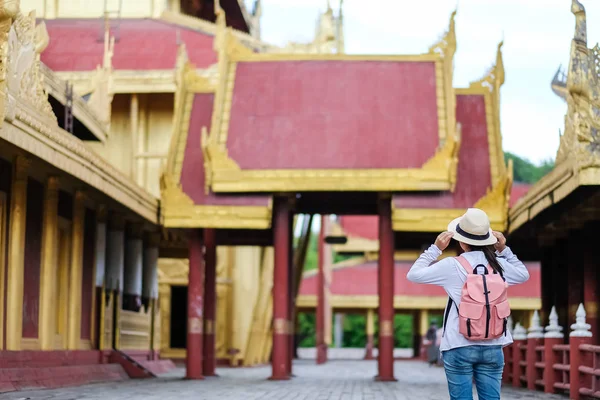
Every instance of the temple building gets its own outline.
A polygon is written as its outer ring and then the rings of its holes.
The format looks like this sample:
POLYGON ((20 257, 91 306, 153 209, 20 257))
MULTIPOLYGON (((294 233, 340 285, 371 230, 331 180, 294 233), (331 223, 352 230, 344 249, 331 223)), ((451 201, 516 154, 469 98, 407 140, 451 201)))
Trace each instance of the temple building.
MULTIPOLYGON (((393 381, 393 320, 396 296, 432 296, 404 285, 401 257, 396 264, 394 254, 416 254, 466 208, 476 206, 488 212, 494 229, 506 231, 512 184, 512 167, 504 162, 499 119, 500 88, 505 80, 500 43, 494 67, 466 88, 454 88, 452 81, 456 38, 453 12, 446 34, 421 55, 345 55, 342 12, 329 6, 318 16, 314 41, 275 47, 260 39, 261 1, 249 11, 241 0, 100 2, 16 0, 0 2, 0 92, 2 120, 0 139, 0 368, 8 370, 0 384, 0 391, 150 376, 173 366, 169 358, 186 358, 187 378, 196 379, 215 374, 216 362, 237 366, 272 362, 272 380, 291 378, 295 315, 300 308, 316 308, 319 360, 326 359, 328 319, 336 299, 335 269, 331 272, 331 251, 326 251, 325 237, 336 233, 321 231, 319 268, 314 279, 301 277, 313 215, 340 215, 342 223, 348 215, 366 216, 371 232, 360 240, 372 247, 356 247, 376 288, 369 286, 368 299, 359 298, 353 307, 378 313, 379 351, 378 380, 393 381), (292 232, 295 225, 302 234, 295 243, 292 232)), ((441 295, 409 309, 416 311, 440 309, 441 295)), ((534 296, 524 296, 522 311, 536 307, 534 296)))
POLYGON ((527 192, 512 208, 509 214, 509 239, 519 245, 514 249, 520 256, 541 260, 542 303, 541 316, 543 324, 548 318, 552 307, 556 307, 560 326, 567 326, 575 321, 575 313, 579 305, 583 305, 591 328, 593 343, 598 344, 600 317, 598 309, 599 294, 598 258, 595 254, 593 244, 600 218, 600 116, 600 76, 598 66, 600 47, 588 48, 585 7, 578 1, 572 0, 571 11, 575 17, 574 37, 571 42, 570 61, 567 69, 560 68, 552 82, 552 90, 567 102, 567 111, 553 170, 532 187, 527 192))

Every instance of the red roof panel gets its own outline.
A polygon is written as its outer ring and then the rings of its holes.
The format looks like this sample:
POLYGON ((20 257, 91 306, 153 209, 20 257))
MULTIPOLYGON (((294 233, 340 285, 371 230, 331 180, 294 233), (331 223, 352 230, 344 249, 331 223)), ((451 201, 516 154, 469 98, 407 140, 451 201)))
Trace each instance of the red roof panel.
MULTIPOLYGON (((378 291, 377 279, 378 275, 377 260, 356 266, 333 269, 330 289, 332 295, 377 295, 378 291)), ((395 295, 416 296, 447 296, 442 287, 431 285, 417 284, 407 281, 406 276, 413 262, 402 262, 396 261, 394 287, 395 295)), ((530 278, 525 284, 511 286, 509 290, 509 297, 536 298, 541 297, 541 283, 540 264, 535 262, 525 263, 530 274, 530 278)), ((304 278, 301 284, 300 295, 316 295, 316 288, 317 276, 315 274, 304 278)))
POLYGON ((378 216, 360 216, 346 215, 344 216, 340 216, 340 224, 346 235, 356 237, 372 240, 378 240, 379 236, 378 225, 378 216))
POLYGON ((396 194, 393 200, 395 208, 467 208, 473 206, 475 202, 486 194, 487 188, 491 186, 491 179, 489 147, 484 95, 456 95, 456 120, 462 125, 456 188, 454 192, 419 194, 396 194))
POLYGON ((509 205, 511 207, 513 207, 519 199, 523 197, 528 191, 531 187, 533 185, 525 183, 515 182, 514 182, 512 186, 509 205))
MULTIPOLYGON (((213 37, 209 34, 153 19, 121 19, 112 32, 117 38, 114 49, 113 68, 117 70, 172 70, 175 66, 178 44, 178 31, 180 41, 185 43, 190 61, 200 68, 204 68, 216 62, 217 58, 213 48, 213 37)), ((104 21, 100 19, 58 19, 45 21, 50 38, 49 44, 40 59, 54 71, 90 71, 102 64, 104 49, 104 21)))
POLYGON ((269 202, 270 196, 258 195, 217 195, 211 192, 206 193, 205 186, 204 156, 201 146, 201 130, 204 125, 210 130, 214 96, 213 94, 196 94, 193 102, 180 181, 183 190, 196 204, 203 205, 259 206, 268 206, 269 202))
POLYGON ((227 143, 229 155, 243 169, 350 169, 419 168, 434 154, 439 142, 435 66, 433 62, 401 62, 329 60, 323 61, 246 62, 237 63, 227 143))

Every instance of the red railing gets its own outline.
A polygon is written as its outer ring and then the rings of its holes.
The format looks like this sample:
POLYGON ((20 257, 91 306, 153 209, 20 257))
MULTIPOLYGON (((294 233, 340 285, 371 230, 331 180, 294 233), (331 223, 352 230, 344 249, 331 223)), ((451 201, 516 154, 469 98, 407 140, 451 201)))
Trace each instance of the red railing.
POLYGON ((581 304, 577 310, 576 323, 570 326, 573 330, 569 335, 569 344, 565 344, 562 329, 558 324, 558 317, 554 309, 550 315, 550 324, 546 329, 546 334, 542 335, 537 312, 532 319, 532 324, 527 339, 525 330, 518 324, 514 331, 514 344, 504 349, 505 357, 504 381, 516 387, 526 387, 531 390, 542 390, 547 393, 560 393, 568 395, 570 399, 577 400, 583 397, 600 399, 600 346, 592 345, 592 335, 590 331, 590 325, 585 322, 585 311, 581 304))
POLYGON ((567 344, 557 344, 552 346, 552 350, 554 353, 557 361, 551 366, 554 373, 553 376, 550 376, 546 379, 553 379, 552 387, 561 391, 569 391, 570 387, 570 380, 569 376, 570 372, 570 346, 567 344))
MULTIPOLYGON (((545 361, 545 347, 542 343, 542 345, 535 345, 535 358, 533 375, 532 377, 534 382, 534 386, 538 387, 543 388, 545 387, 544 380, 544 372, 546 364, 545 361)), ((543 342, 543 339, 540 340, 543 342)))
POLYGON ((581 344, 579 347, 580 350, 581 364, 578 369, 580 373, 580 380, 581 384, 579 390, 580 394, 586 396, 600 399, 600 346, 597 346, 589 344, 581 344))

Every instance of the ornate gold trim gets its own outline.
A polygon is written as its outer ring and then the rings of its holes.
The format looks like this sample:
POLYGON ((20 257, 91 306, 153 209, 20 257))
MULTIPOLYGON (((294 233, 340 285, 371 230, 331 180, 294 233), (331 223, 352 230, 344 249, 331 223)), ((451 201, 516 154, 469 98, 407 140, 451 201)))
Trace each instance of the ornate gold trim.
MULTIPOLYGON (((447 300, 447 296, 420 296, 394 295, 394 309, 399 310, 413 310, 417 309, 428 310, 442 310, 446 307, 447 300)), ((379 295, 331 295, 329 299, 332 309, 373 309, 378 307, 379 295)), ((511 297, 509 301, 511 309, 516 310, 537 310, 541 308, 541 299, 530 297, 511 297)), ((317 304, 317 295, 299 295, 296 304, 299 309, 315 309, 317 304)))
MULTIPOLYGON (((555 168, 532 187, 529 191, 510 211, 510 233, 532 219, 542 211, 552 206, 572 193, 577 187, 587 185, 600 185, 600 96, 600 47, 588 48, 587 41, 586 14, 585 9, 579 1, 572 0, 571 11, 575 17, 575 30, 570 49, 570 62, 567 77, 565 98, 568 106, 565 118, 565 128, 560 140, 555 162, 555 168)), ((565 225, 565 230, 570 229, 565 225)))
MULTIPOLYGON (((197 93, 215 93, 216 85, 210 79, 199 75, 193 66, 188 62, 185 47, 181 46, 179 50, 178 67, 176 78, 178 86, 176 91, 173 130, 167 160, 166 169, 161 176, 161 202, 163 223, 165 227, 210 228, 268 229, 271 224, 271 214, 272 206, 270 202, 267 206, 238 206, 198 205, 182 190, 180 182, 194 97, 197 93)), ((203 149, 205 160, 205 166, 210 167, 208 161, 218 157, 211 144, 203 139, 203 149)), ((205 128, 203 128, 203 138, 206 139, 205 128)))
MULTIPOLYGON (((223 21, 217 21, 215 45, 218 55, 219 82, 215 92, 215 103, 208 147, 210 167, 205 170, 213 192, 259 192, 314 191, 334 190, 343 191, 356 191, 453 190, 456 178, 457 155, 460 137, 455 122, 454 91, 452 87, 452 65, 456 42, 454 27, 454 14, 452 14, 449 30, 440 43, 432 47, 428 54, 386 56, 331 54, 265 54, 251 52, 238 41, 224 25, 223 21), (440 145, 434 156, 420 168, 404 169, 357 169, 271 170, 243 170, 227 154, 227 140, 236 68, 238 62, 300 61, 320 61, 327 60, 350 61, 434 62, 436 72, 436 90, 440 145)), ((219 18, 224 18, 222 11, 219 18)))

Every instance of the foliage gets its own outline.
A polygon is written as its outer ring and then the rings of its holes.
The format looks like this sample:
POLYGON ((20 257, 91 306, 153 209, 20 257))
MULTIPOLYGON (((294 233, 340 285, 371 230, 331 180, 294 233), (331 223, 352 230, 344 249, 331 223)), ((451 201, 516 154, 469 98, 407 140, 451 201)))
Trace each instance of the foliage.
POLYGON ((318 232, 312 232, 311 236, 310 234, 309 245, 307 251, 304 267, 304 271, 309 271, 318 268, 318 240, 319 236, 318 232))
MULTIPOLYGON (((349 348, 364 348, 367 342, 366 331, 366 314, 345 314, 343 325, 343 339, 342 346, 349 348)), ((397 348, 412 348, 414 343, 413 320, 413 315, 409 314, 396 314, 394 317, 394 346, 397 348)), ((300 312, 298 316, 299 347, 316 347, 316 318, 315 313, 308 313, 300 312)), ((442 315, 431 315, 429 319, 430 322, 435 321, 440 327, 442 322, 442 315)), ((374 345, 377 346, 378 342, 378 319, 376 314, 375 319, 375 324, 374 345)), ((332 329, 334 325, 334 319, 332 319, 332 329)))
POLYGON ((519 182, 528 183, 532 184, 536 182, 553 169, 555 163, 551 160, 545 160, 539 165, 534 164, 528 160, 509 152, 505 152, 505 160, 513 159, 513 163, 514 181, 519 182))

